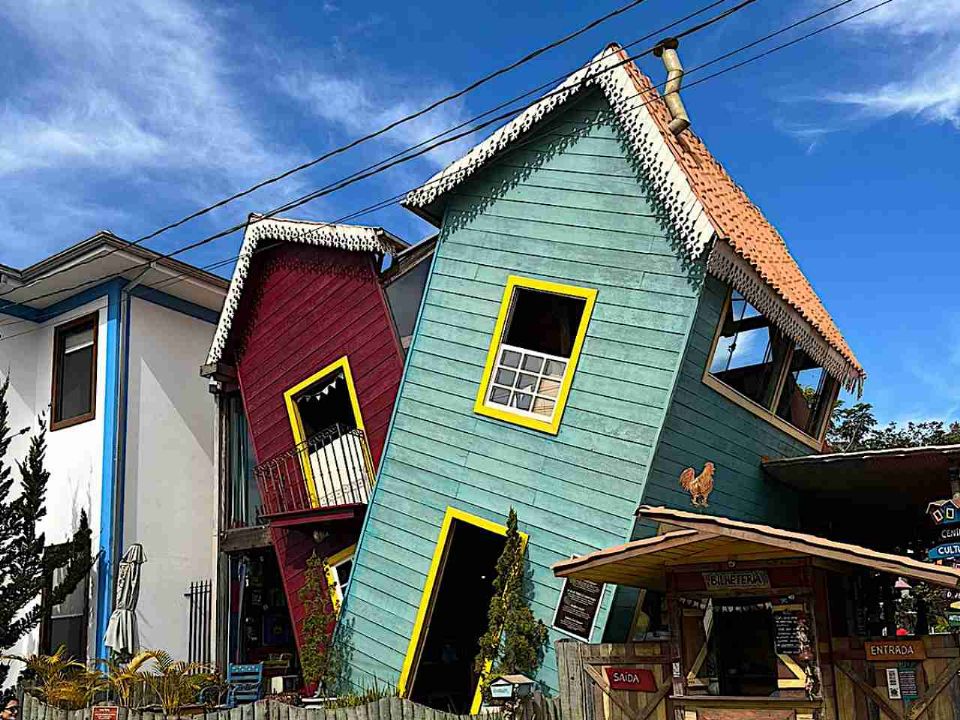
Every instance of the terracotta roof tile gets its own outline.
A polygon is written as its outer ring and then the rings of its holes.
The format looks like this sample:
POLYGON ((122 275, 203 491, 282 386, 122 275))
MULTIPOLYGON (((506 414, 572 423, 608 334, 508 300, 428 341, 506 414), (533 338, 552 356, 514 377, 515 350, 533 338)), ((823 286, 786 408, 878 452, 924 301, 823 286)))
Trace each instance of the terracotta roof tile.
MULTIPOLYGON (((655 87, 632 61, 624 64, 642 97, 651 98, 646 107, 660 128, 665 140, 685 172, 717 231, 718 236, 728 242, 735 252, 754 268, 761 278, 824 337, 828 343, 865 377, 864 371, 841 333, 789 251, 782 237, 742 189, 730 176, 697 136, 688 130, 676 137, 666 129, 670 116, 655 87)), ((627 59, 628 55, 622 48, 617 48, 621 58, 627 59)))

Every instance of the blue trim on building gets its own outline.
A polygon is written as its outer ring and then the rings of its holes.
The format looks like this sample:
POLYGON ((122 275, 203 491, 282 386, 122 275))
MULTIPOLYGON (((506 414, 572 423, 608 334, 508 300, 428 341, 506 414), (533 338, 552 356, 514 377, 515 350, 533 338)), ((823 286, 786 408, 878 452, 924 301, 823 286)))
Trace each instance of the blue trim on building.
POLYGON ((124 298, 123 288, 130 283, 124 278, 115 278, 93 286, 44 308, 36 308, 11 302, 0 302, 0 313, 36 323, 45 322, 105 296, 107 300, 107 336, 105 345, 104 414, 99 551, 97 591, 96 646, 97 657, 108 657, 104 643, 106 631, 113 605, 115 556, 123 536, 123 508, 125 485, 126 408, 119 408, 119 397, 128 403, 129 345, 132 295, 165 308, 215 325, 219 320, 219 312, 149 287, 134 286, 124 298), (121 304, 124 300, 127 304, 121 328, 121 304))
MULTIPOLYGON (((426 298, 434 276, 434 271, 443 237, 442 229, 438 235, 431 260, 428 274, 421 298, 416 320, 413 328, 411 342, 403 357, 404 365, 394 402, 388 427, 380 457, 380 463, 372 492, 368 500, 367 509, 364 516, 354 557, 353 567, 356 568, 363 549, 363 542, 379 487, 379 476, 383 466, 386 450, 390 443, 399 401, 405 385, 409 366, 408 359, 413 351, 419 335, 419 329, 426 298)), ((340 615, 341 619, 348 617, 350 594, 348 589, 341 606, 340 615)))
POLYGON ((120 510, 115 520, 115 540, 118 551, 122 546, 124 534, 125 484, 127 423, 129 399, 129 372, 131 313, 132 304, 131 293, 126 293, 126 305, 123 315, 122 363, 120 385, 120 396, 122 403, 119 409, 120 413, 119 422, 119 438, 123 441, 118 443, 117 476, 117 499, 116 506, 120 510))
POLYGON ((12 316, 21 319, 37 322, 41 321, 41 314, 39 310, 7 301, 0 305, 0 313, 12 316))
POLYGON ((137 286, 131 289, 130 294, 134 296, 166 308, 189 316, 213 324, 218 324, 220 312, 205 307, 149 287, 137 286))
POLYGON ((120 429, 117 416, 118 368, 121 336, 120 315, 123 282, 112 285, 107 292, 107 326, 104 408, 102 470, 97 607, 96 644, 97 657, 108 657, 104 642, 107 626, 112 609, 114 553, 114 516, 116 485, 116 455, 120 429))
MULTIPOLYGON (((0 301, 0 313, 38 323, 44 322, 108 294, 116 287, 125 285, 129 282, 122 278, 116 278, 93 286, 44 308, 36 308, 16 303, 0 301)), ((177 297, 155 289, 143 286, 136 286, 130 290, 130 294, 163 307, 212 324, 218 324, 220 312, 177 297)))

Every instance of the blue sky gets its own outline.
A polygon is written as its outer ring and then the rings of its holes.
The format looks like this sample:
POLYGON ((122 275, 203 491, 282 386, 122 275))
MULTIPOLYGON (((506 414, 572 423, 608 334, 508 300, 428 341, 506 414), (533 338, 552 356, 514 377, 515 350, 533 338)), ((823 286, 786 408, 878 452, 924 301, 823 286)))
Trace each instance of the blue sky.
MULTIPOLYGON (((0 70, 5 80, 0 115, 0 262, 21 267, 105 228, 132 240, 205 204, 397 118, 623 3, 562 0, 496 0, 470 5, 439 0, 216 3, 209 0, 75 0, 0 0, 0 70)), ((696 131, 778 228, 870 374, 865 394, 882 420, 960 417, 960 319, 957 288, 960 139, 960 4, 952 0, 896 0, 866 17, 688 91, 684 96, 696 131)), ((583 63, 611 39, 625 44, 705 4, 707 0, 647 0, 636 9, 413 124, 156 240, 150 246, 166 251, 238 222, 251 210, 266 210, 445 129, 583 63)), ((828 0, 760 0, 733 18, 684 42, 680 55, 689 68, 828 5, 828 0)), ((469 146, 463 141, 296 211, 298 216, 330 221, 410 188, 469 146)), ((385 226, 410 240, 422 238, 430 228, 395 206, 357 221, 385 226)), ((235 234, 183 257, 203 266, 235 255, 241 239, 235 234)), ((836 20, 875 1, 855 0, 828 17, 836 20)), ((662 68, 650 57, 639 65, 658 82, 662 68)))

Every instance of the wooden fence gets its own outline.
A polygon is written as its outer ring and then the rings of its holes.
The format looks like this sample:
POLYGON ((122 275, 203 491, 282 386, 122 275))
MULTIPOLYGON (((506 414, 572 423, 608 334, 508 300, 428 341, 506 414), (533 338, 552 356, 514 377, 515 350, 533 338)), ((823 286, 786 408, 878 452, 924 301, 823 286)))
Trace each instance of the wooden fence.
MULTIPOLYGON (((298 707, 271 700, 266 700, 239 706, 233 709, 209 710, 188 717, 206 720, 477 720, 477 716, 453 714, 432 709, 406 699, 391 697, 355 707, 332 709, 298 707)), ((62 710, 47 705, 31 696, 25 694, 21 716, 21 720, 92 720, 91 707, 73 711, 62 710)), ((544 699, 533 707, 534 720, 561 720, 559 702, 555 699, 544 699)), ((170 716, 155 712, 118 708, 118 720, 169 720, 170 716)), ((499 718, 499 713, 487 717, 499 718)))

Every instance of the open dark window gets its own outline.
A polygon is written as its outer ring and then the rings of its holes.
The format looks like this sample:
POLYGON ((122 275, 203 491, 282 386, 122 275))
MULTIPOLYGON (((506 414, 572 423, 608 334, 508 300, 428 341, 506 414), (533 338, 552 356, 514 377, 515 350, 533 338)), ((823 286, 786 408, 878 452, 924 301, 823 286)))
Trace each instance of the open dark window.
POLYGON ((798 348, 794 352, 777 407, 777 415, 795 427, 812 436, 817 436, 837 390, 836 383, 828 374, 823 367, 802 350, 798 348))
POLYGON ((285 396, 306 482, 311 506, 316 507, 361 504, 367 502, 369 490, 372 485, 373 471, 360 413, 360 408, 348 361, 345 356, 285 392, 285 396))
POLYGON ((346 429, 355 429, 357 425, 349 389, 342 369, 338 369, 311 384, 294 397, 305 436, 309 438, 324 430, 338 425, 346 429))
POLYGON ((838 391, 838 382, 827 373, 823 366, 790 340, 739 293, 733 290, 727 303, 717 333, 714 350, 703 381, 735 402, 742 397, 752 402, 743 406, 788 431, 796 429, 809 438, 820 440, 838 391))
POLYGON ((728 305, 710 367, 710 373, 719 380, 752 401, 768 408, 775 393, 782 364, 789 350, 789 345, 778 330, 760 313, 738 293, 734 291, 728 305))
POLYGON ((57 430, 90 420, 95 417, 98 314, 92 313, 55 328, 54 343, 51 421, 50 430, 57 430))
POLYGON ((728 601, 714 601, 718 611, 714 615, 719 694, 725 696, 743 696, 766 697, 774 695, 778 689, 778 672, 773 615, 769 609, 744 606, 744 600, 728 601))
POLYGON ((556 433, 596 295, 594 290, 515 277, 511 277, 506 287, 498 320, 498 332, 493 339, 475 411, 537 429, 556 433))

